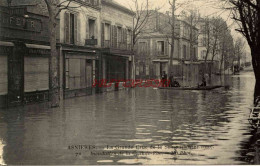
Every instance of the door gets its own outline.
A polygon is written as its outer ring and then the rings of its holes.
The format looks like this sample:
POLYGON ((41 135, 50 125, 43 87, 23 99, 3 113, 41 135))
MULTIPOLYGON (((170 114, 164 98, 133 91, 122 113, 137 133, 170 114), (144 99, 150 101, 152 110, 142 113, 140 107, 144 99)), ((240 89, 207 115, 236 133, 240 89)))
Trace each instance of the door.
POLYGON ((85 72, 86 76, 86 87, 89 88, 92 86, 92 60, 86 60, 86 74, 85 72))

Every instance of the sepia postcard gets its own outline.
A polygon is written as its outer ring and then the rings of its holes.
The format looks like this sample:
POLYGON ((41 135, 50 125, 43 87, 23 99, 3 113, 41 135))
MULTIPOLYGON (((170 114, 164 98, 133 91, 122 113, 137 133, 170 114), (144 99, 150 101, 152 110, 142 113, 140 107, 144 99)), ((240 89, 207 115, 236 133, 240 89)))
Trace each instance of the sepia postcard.
POLYGON ((255 165, 260 164, 260 13, 260 0, 255 0, 0 0, 0 165, 255 165))

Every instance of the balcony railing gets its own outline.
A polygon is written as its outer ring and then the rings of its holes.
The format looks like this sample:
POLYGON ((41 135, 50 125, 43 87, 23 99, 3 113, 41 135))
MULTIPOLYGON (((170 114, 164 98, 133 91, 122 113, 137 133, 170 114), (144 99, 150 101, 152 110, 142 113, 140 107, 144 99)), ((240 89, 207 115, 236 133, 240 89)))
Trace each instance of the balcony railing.
POLYGON ((85 45, 91 45, 92 46, 97 45, 97 39, 85 39, 85 45))
POLYGON ((113 48, 123 50, 131 50, 132 49, 132 45, 130 44, 125 43, 121 42, 117 42, 115 47, 115 45, 112 46, 112 44, 111 40, 104 40, 104 43, 103 48, 113 48))

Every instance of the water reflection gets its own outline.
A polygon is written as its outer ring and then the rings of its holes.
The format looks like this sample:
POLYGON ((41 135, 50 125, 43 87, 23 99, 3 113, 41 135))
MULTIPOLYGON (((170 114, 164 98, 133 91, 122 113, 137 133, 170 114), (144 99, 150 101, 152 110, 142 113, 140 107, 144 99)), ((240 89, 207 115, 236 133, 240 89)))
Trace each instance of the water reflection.
MULTIPOLYGON (((243 73, 242 75, 218 80, 222 82, 228 83, 232 86, 229 90, 221 89, 210 91, 173 91, 148 88, 137 88, 128 90, 97 95, 70 99, 65 101, 62 107, 54 109, 48 109, 43 104, 39 106, 27 106, 23 108, 4 110, 0 110, 0 164, 248 164, 252 162, 252 135, 247 119, 249 113, 247 108, 252 105, 254 77, 252 73, 243 73), (144 147, 157 146, 162 148, 134 149, 106 149, 106 145, 113 146, 119 145, 123 146, 144 147), (74 150, 67 148, 74 145, 96 145, 93 149, 74 150), (106 152, 110 155, 92 155, 106 152), (122 152, 121 156, 111 152, 122 152), (187 154, 181 155, 181 150, 187 154)), ((219 81, 213 81, 218 85, 219 81)))

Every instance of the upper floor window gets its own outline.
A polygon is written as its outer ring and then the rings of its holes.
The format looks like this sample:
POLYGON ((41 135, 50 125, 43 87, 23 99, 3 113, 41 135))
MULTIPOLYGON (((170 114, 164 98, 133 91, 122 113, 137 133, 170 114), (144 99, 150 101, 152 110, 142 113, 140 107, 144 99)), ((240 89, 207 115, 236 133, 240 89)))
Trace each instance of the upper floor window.
POLYGON ((117 37, 118 43, 122 43, 123 42, 122 38, 123 36, 122 31, 122 27, 117 27, 117 37))
POLYGON ((165 50, 164 49, 164 43, 165 45, 164 41, 157 41, 157 50, 158 54, 164 55, 165 50))
POLYGON ((110 30, 111 32, 110 28, 111 28, 110 24, 106 23, 105 22, 104 33, 105 33, 104 36, 105 41, 109 41, 110 39, 110 30))
POLYGON ((95 32, 95 23, 96 25, 95 21, 96 22, 94 19, 90 19, 88 20, 88 24, 89 28, 88 26, 89 32, 89 39, 96 39, 95 32))
POLYGON ((183 45, 183 58, 186 59, 187 57, 187 49, 186 45, 183 45))
POLYGON ((146 53, 147 49, 147 47, 145 46, 147 46, 146 42, 139 42, 138 47, 138 52, 141 53, 146 53))
POLYGON ((131 44, 131 40, 132 32, 129 28, 127 31, 127 44, 131 44))
POLYGON ((65 13, 65 24, 64 22, 65 30, 65 43, 70 44, 75 44, 75 43, 77 40, 77 15, 72 13, 65 13))

